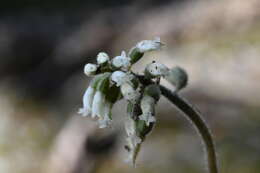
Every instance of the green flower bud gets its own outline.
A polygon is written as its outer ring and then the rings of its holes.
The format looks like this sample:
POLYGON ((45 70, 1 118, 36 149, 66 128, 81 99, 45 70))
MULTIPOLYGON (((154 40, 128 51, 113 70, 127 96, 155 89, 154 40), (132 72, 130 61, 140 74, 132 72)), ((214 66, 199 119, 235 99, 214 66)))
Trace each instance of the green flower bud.
POLYGON ((144 95, 147 95, 152 97, 157 101, 159 100, 161 93, 159 86, 155 84, 150 84, 152 85, 147 86, 144 91, 144 95))
POLYGON ((177 66, 177 67, 172 68, 164 77, 165 79, 175 86, 177 91, 178 91, 183 88, 186 87, 188 80, 188 76, 185 70, 180 67, 177 66))

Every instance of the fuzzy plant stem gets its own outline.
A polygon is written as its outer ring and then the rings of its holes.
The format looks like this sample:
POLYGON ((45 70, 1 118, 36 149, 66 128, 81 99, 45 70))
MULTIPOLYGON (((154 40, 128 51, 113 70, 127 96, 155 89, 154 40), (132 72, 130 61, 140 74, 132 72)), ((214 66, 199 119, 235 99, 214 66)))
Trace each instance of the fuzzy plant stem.
POLYGON ((165 87, 160 85, 160 88, 163 96, 165 97, 172 103, 180 110, 182 111, 187 118, 191 120, 192 124, 197 128, 198 132, 201 136, 206 148, 207 156, 207 158, 209 173, 218 173, 217 163, 215 146, 209 129, 206 124, 206 122, 202 119, 201 114, 199 111, 182 98, 176 93, 173 92, 165 87))

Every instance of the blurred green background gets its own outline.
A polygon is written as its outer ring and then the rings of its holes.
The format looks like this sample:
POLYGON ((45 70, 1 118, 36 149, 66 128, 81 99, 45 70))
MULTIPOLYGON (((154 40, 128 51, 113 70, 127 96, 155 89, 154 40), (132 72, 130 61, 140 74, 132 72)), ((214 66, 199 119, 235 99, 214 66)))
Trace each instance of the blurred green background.
POLYGON ((143 64, 156 60, 170 67, 178 65, 186 69, 189 75, 189 86, 180 93, 199 108, 211 128, 216 144, 221 173, 260 173, 260 73, 260 0, 222 0, 218 1, 194 0, 149 0, 119 0, 107 1, 103 0, 71 1, 54 0, 38 1, 26 0, 22 1, 14 0, 8 1, 2 0, 0 10, 0 152, 0 173, 33 173, 37 172, 62 173, 115 172, 160 173, 195 173, 206 172, 202 145, 198 136, 189 122, 164 99, 160 100, 157 109, 157 125, 144 143, 137 161, 137 169, 123 162, 126 156, 124 149, 124 134, 122 123, 126 107, 124 102, 117 103, 113 111, 115 127, 104 130, 97 129, 96 124, 89 119, 78 116, 77 111, 81 104, 82 96, 90 80, 82 73, 85 63, 94 62, 98 52, 105 51, 112 57, 120 54, 121 50, 128 50, 139 41, 160 36, 165 45, 161 51, 148 53, 135 67, 136 71, 143 72, 143 64))

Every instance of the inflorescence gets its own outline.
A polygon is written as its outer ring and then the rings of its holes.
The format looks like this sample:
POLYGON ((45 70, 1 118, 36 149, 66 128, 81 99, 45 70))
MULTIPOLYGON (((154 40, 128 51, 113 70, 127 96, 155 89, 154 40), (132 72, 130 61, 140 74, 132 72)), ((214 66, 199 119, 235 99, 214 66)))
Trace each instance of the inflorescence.
POLYGON ((186 86, 188 77, 186 73, 182 68, 178 67, 169 68, 163 64, 154 61, 145 67, 143 75, 135 74, 131 69, 132 65, 142 58, 146 52, 160 50, 163 45, 160 40, 160 38, 156 38, 153 40, 144 40, 138 43, 127 53, 122 51, 121 55, 111 58, 104 52, 100 52, 97 56, 97 64, 91 64, 89 63, 85 65, 84 72, 87 76, 93 77, 83 97, 83 108, 79 108, 79 113, 83 116, 90 116, 97 120, 100 128, 104 128, 110 126, 112 122, 112 117, 111 110, 114 104, 120 99, 124 99, 128 102, 127 109, 127 115, 125 123, 125 128, 127 136, 127 144, 125 148, 129 153, 129 161, 134 164, 142 142, 144 141, 146 136, 150 133, 156 121, 155 112, 155 107, 160 97, 161 93, 159 85, 160 83, 160 79, 163 78, 175 86, 175 93, 186 86))

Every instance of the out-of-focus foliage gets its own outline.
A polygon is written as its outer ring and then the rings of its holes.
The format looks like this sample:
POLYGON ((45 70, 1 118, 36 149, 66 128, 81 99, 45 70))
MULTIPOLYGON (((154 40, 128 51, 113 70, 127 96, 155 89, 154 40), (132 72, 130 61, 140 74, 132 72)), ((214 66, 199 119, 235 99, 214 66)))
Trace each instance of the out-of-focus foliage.
MULTIPOLYGON (((258 66, 260 51, 260 4, 258 0, 223 0, 215 2, 201 1, 186 1, 182 3, 175 1, 162 1, 158 4, 154 1, 85 1, 57 1, 4 1, 1 6, 0 29, 0 172, 10 173, 37 172, 50 169, 54 172, 68 172, 70 165, 76 163, 76 154, 81 152, 80 148, 90 127, 89 119, 76 117, 77 110, 80 106, 80 100, 87 85, 87 81, 82 72, 85 63, 92 62, 99 51, 105 51, 114 56, 120 54, 119 50, 132 45, 141 39, 151 39, 155 36, 159 36, 166 45, 161 52, 148 54, 136 67, 137 72, 143 63, 151 62, 158 55, 159 61, 170 66, 180 65, 186 69, 190 77, 188 85, 182 94, 199 108, 212 129, 219 155, 221 173, 255 173, 260 172, 260 140, 259 136, 260 124, 260 81, 260 70, 258 66)), ((164 100, 160 100, 157 112, 158 124, 149 136, 138 160, 139 165, 134 169, 122 161, 125 155, 123 146, 119 144, 117 152, 108 159, 100 161, 100 172, 188 172, 192 173, 205 171, 203 163, 203 154, 198 137, 189 123, 164 100)), ((122 108, 125 103, 118 103, 113 114, 118 116, 117 124, 124 115, 122 108)), ((81 164, 87 166, 89 162, 83 160, 81 164)))

